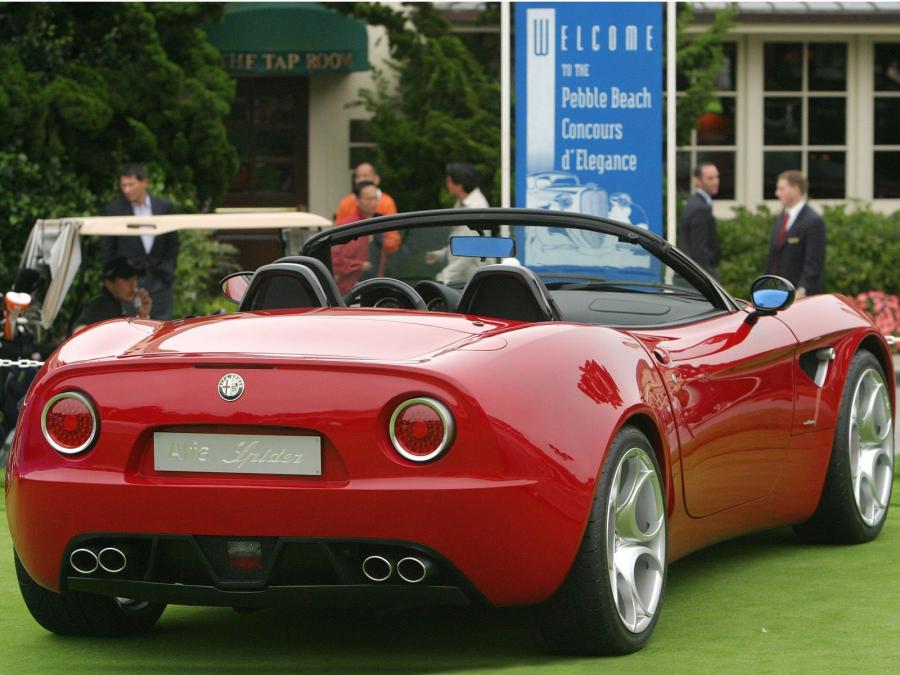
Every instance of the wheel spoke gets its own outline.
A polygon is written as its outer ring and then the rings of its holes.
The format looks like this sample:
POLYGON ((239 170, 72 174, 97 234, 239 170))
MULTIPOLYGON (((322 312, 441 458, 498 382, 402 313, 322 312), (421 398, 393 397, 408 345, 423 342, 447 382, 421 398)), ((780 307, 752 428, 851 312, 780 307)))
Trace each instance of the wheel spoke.
POLYGON ((870 378, 866 381, 868 385, 861 407, 861 413, 858 418, 861 441, 869 443, 883 441, 890 433, 891 423, 889 411, 885 409, 887 405, 885 388, 882 382, 874 382, 870 378))
POLYGON ((616 532, 620 537, 632 541, 645 542, 650 541, 658 534, 662 524, 662 516, 653 505, 647 503, 653 500, 654 487, 651 483, 656 479, 653 470, 641 466, 630 486, 628 493, 623 500, 619 500, 616 506, 615 523, 616 532))
POLYGON ((661 563, 654 550, 643 546, 631 546, 622 547, 616 554, 615 569, 615 588, 616 602, 625 621, 631 631, 640 630, 641 625, 648 623, 653 618, 656 609, 658 594, 656 587, 661 581, 661 563))

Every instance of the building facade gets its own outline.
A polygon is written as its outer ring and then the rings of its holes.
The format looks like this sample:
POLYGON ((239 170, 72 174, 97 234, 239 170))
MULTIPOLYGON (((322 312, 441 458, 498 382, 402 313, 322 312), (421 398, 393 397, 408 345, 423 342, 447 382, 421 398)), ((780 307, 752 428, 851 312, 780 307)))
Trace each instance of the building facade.
MULTIPOLYGON (((774 188, 777 174, 786 169, 800 169, 810 178, 810 197, 818 203, 868 202, 884 213, 900 209, 900 3, 760 2, 738 4, 739 13, 725 49, 729 61, 718 79, 720 108, 701 117, 688 145, 677 148, 679 190, 689 191, 691 168, 704 158, 717 163, 723 179, 716 208, 726 217, 735 205, 755 206, 764 202, 775 208, 774 188)), ((690 32, 701 32, 724 3, 694 3, 695 23, 690 32)))
POLYGON ((357 104, 360 89, 373 87, 371 64, 382 64, 388 57, 388 42, 383 28, 371 26, 316 3, 228 3, 223 21, 206 29, 210 40, 221 52, 222 65, 236 80, 237 92, 228 123, 229 136, 239 152, 240 166, 227 191, 223 206, 231 208, 296 208, 331 217, 341 197, 351 189, 351 166, 371 156, 373 145, 365 130, 366 112, 357 104))
MULTIPOLYGON (((774 197, 775 177, 785 169, 799 169, 810 177, 810 197, 819 204, 862 201, 888 213, 900 207, 900 3, 870 2, 737 2, 739 11, 725 47, 728 60, 718 80, 719 107, 702 116, 687 145, 677 148, 678 191, 690 192, 692 168, 701 160, 715 161, 723 177, 716 212, 726 218, 734 205, 778 207, 774 197)), ((222 63, 237 82, 237 95, 229 123, 229 133, 240 154, 241 165, 228 191, 224 206, 300 208, 331 217, 340 198, 350 190, 352 166, 373 156, 374 145, 366 133, 366 112, 358 103, 360 89, 374 87, 372 68, 385 69, 389 46, 385 31, 315 3, 228 3, 223 23, 208 28, 209 38, 222 54, 222 63)), ((474 27, 474 19, 484 3, 446 3, 448 15, 460 35, 472 30, 496 32, 494 27, 474 27)), ((688 33, 699 34, 726 3, 694 2, 695 21, 688 33)))

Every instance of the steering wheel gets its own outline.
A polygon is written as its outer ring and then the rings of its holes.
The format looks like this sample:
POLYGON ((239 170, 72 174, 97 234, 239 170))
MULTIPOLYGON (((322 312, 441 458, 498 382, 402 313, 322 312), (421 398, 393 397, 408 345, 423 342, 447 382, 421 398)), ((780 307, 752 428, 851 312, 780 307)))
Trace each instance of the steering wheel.
POLYGON ((343 298, 346 305, 350 306, 355 298, 359 297, 361 306, 391 306, 391 301, 396 303, 395 307, 403 309, 413 309, 423 311, 427 310, 426 303, 419 293, 412 287, 404 282, 389 277, 377 277, 362 281, 354 285, 343 298), (363 299, 367 294, 370 298, 375 297, 374 301, 368 304, 363 299))

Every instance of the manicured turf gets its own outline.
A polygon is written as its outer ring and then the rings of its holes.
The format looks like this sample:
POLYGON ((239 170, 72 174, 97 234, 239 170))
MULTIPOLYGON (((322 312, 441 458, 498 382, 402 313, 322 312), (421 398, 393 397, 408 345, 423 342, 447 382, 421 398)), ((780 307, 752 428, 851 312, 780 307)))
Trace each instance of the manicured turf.
POLYGON ((821 547, 799 544, 787 528, 725 543, 690 556, 672 566, 662 617, 647 649, 635 655, 613 659, 567 659, 545 656, 535 640, 528 610, 461 609, 370 613, 265 611, 240 616, 229 609, 170 607, 150 635, 114 640, 60 638, 46 632, 33 621, 21 601, 13 570, 11 544, 5 521, 0 529, 0 672, 181 672, 394 671, 435 672, 484 670, 496 673, 516 671, 686 673, 731 672, 764 673, 891 672, 900 665, 900 480, 895 481, 891 515, 878 541, 854 547, 821 547))

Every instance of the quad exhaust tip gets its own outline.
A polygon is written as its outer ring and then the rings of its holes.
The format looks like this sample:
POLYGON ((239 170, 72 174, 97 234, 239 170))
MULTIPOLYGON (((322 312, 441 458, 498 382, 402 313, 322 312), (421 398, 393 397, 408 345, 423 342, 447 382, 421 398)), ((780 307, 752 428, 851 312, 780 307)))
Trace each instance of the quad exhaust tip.
POLYGON ((127 559, 125 554, 122 550, 115 547, 108 547, 101 550, 97 556, 98 564, 100 568, 109 573, 116 574, 122 572, 125 568, 127 563, 127 559))
POLYGON ((401 579, 408 583, 413 584, 419 583, 426 579, 432 570, 432 565, 430 561, 416 557, 404 557, 397 564, 397 572, 401 579))
POLYGON ((79 548, 74 550, 69 557, 70 566, 77 572, 85 575, 92 574, 99 569, 111 574, 117 574, 123 571, 127 564, 127 556, 122 550, 116 547, 108 547, 101 549, 98 553, 88 548, 79 548))
POLYGON ((381 556, 375 555, 366 557, 362 564, 362 571, 366 578, 375 582, 381 582, 385 581, 391 576, 393 569, 392 563, 387 559, 381 556))
POLYGON ((98 569, 99 563, 97 554, 91 550, 86 548, 79 548, 70 553, 69 562, 73 569, 82 574, 90 574, 94 572, 98 569))
POLYGON ((396 568, 397 574, 402 581, 411 584, 416 584, 425 580, 433 571, 433 564, 427 559, 411 556, 401 558, 395 565, 388 558, 378 555, 372 555, 365 558, 362 564, 362 570, 365 577, 371 581, 380 583, 388 580, 396 568))

